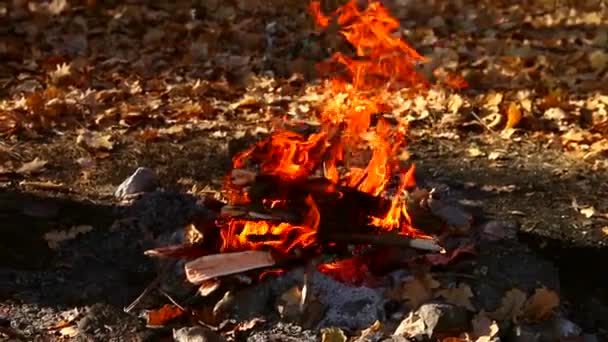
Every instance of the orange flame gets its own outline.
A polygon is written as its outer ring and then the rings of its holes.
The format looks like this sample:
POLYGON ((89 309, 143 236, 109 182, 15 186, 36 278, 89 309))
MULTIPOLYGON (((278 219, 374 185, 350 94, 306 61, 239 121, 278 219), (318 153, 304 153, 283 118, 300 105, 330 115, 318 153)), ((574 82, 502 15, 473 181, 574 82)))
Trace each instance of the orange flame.
MULTIPOLYGON (((407 188, 415 185, 413 166, 405 172, 399 171, 398 155, 404 147, 408 123, 392 125, 380 117, 382 113, 392 110, 386 103, 390 88, 427 86, 427 81, 415 71, 415 64, 427 60, 394 33, 399 27, 398 20, 390 16, 388 10, 378 2, 370 2, 365 9, 359 9, 356 0, 351 0, 329 16, 322 13, 320 1, 313 1, 308 8, 319 28, 327 28, 333 21, 341 27, 340 35, 353 46, 355 56, 351 57, 337 51, 323 69, 333 72, 329 89, 333 95, 319 110, 318 117, 321 124, 321 131, 306 137, 297 133, 286 131, 275 132, 268 138, 236 156, 233 162, 234 169, 243 168, 250 161, 260 165, 260 173, 276 176, 285 181, 293 181, 307 178, 322 165, 325 177, 335 184, 352 187, 375 196, 383 195, 393 176, 398 173, 401 180, 386 217, 370 217, 370 222, 380 230, 399 230, 401 234, 419 236, 424 235, 412 228, 406 205, 400 195, 407 188)), ((305 223, 298 225, 257 221, 234 220, 228 223, 226 229, 222 234, 223 242, 222 250, 257 249, 270 246, 286 253, 298 248, 307 248, 315 243, 320 220, 319 211, 311 196, 305 201, 310 208, 305 223)), ((248 201, 248 194, 235 192, 230 201, 248 201)), ((281 202, 267 202, 271 206, 281 202)))
POLYGON ((275 224, 265 221, 232 220, 228 224, 227 228, 221 232, 223 244, 221 250, 224 251, 230 251, 252 249, 259 249, 263 247, 273 247, 277 249, 288 253, 296 248, 305 248, 315 243, 315 237, 320 221, 320 215, 317 207, 310 195, 306 200, 306 204, 310 207, 307 217, 302 225, 298 226, 287 223, 281 223, 275 224), (259 238, 259 242, 254 240, 259 238))

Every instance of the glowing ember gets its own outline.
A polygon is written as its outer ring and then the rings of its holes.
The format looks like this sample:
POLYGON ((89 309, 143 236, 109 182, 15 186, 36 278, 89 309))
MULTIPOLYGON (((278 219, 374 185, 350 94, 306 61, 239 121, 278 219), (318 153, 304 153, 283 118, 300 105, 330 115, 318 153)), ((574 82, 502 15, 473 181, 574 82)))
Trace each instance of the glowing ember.
MULTIPOLYGON (((330 70, 330 100, 318 109, 318 119, 321 124, 320 132, 307 136, 288 131, 275 132, 272 136, 236 156, 233 162, 234 169, 243 169, 250 163, 260 166, 258 174, 274 176, 285 182, 292 182, 307 179, 322 167, 324 176, 337 187, 349 187, 374 196, 386 196, 387 185, 398 175, 399 181, 396 194, 392 195, 390 209, 384 217, 369 217, 369 223, 381 230, 398 230, 401 234, 411 236, 425 236, 413 228, 401 195, 405 189, 415 185, 413 167, 408 170, 400 170, 398 156, 404 147, 408 123, 389 124, 380 115, 391 110, 385 101, 392 88, 426 86, 427 82, 415 72, 414 64, 427 60, 394 34, 400 23, 378 2, 372 2, 363 10, 359 9, 355 1, 350 1, 329 16, 323 15, 319 1, 313 1, 308 9, 320 28, 327 28, 333 20, 341 27, 340 34, 355 48, 355 58, 336 52, 329 62, 321 66, 320 70, 330 70)), ((285 253, 315 245, 321 216, 313 199, 310 195, 306 200, 309 211, 301 225, 235 219, 227 222, 222 233, 222 251, 269 248, 285 253)), ((250 203, 250 194, 231 183, 229 176, 226 188, 231 203, 250 203)), ((269 198, 262 201, 265 207, 274 208, 286 204, 286 198, 269 198)), ((324 265, 324 270, 333 270, 332 265, 324 265)))

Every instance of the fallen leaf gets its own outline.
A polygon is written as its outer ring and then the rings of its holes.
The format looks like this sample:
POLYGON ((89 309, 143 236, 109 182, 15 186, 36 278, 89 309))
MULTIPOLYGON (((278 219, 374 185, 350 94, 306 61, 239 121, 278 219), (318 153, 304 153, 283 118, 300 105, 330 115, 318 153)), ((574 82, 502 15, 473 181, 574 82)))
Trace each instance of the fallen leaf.
POLYGON ((348 339, 347 338, 344 333, 340 328, 334 327, 329 327, 331 328, 327 328, 321 329, 321 342, 344 342, 348 339))
POLYGON ((100 133, 89 131, 82 131, 78 136, 76 141, 78 145, 94 150, 105 150, 109 151, 113 149, 114 143, 110 140, 112 139, 111 135, 101 135, 100 133))
POLYGON ((590 218, 596 214, 596 211, 594 207, 592 206, 588 206, 590 207, 587 207, 579 209, 579 212, 587 218, 590 218))
POLYGON ((83 234, 92 231, 93 227, 89 225, 77 225, 79 226, 74 226, 67 230, 56 230, 48 232, 44 234, 44 238, 47 242, 49 248, 54 249, 58 249, 61 243, 76 238, 79 234, 83 234))
POLYGON ((475 311, 470 299, 473 297, 473 293, 468 284, 460 283, 458 287, 454 288, 445 289, 439 290, 436 294, 436 296, 440 296, 444 298, 447 303, 462 307, 472 311, 475 311))
POLYGON ((382 325, 380 321, 376 320, 374 323, 367 328, 361 331, 360 335, 358 336, 357 340, 360 341, 371 339, 371 335, 372 336, 377 332, 378 332, 382 329, 382 325))
POLYGON ((402 336, 408 338, 429 337, 427 334, 427 328, 426 324, 423 319, 419 316, 412 310, 409 315, 400 323, 393 334, 393 336, 402 336))
POLYGON ((606 227, 602 227, 601 230, 603 234, 608 236, 608 226, 604 226, 606 227))
POLYGON ((502 298, 500 307, 495 311, 487 314, 492 318, 499 321, 508 320, 516 321, 518 316, 520 316, 527 298, 526 293, 516 288, 514 288, 505 293, 504 297, 502 298))
POLYGON ((608 62, 608 53, 602 50, 596 50, 592 52, 588 56, 591 67, 597 71, 601 71, 602 70, 607 66, 608 62))
POLYGON ((147 326, 165 326, 169 322, 174 319, 182 316, 185 312, 177 306, 170 304, 166 304, 158 310, 152 310, 147 313, 147 326))
POLYGON ((472 148, 467 149, 467 152, 470 157, 474 158, 479 157, 484 155, 484 154, 480 149, 476 147, 472 147, 472 148))
POLYGON ((540 288, 535 291, 534 295, 531 296, 526 303, 524 308, 522 317, 527 320, 536 322, 544 320, 548 318, 553 314, 555 309, 559 306, 560 302, 559 295, 555 291, 544 288, 540 288))
POLYGON ((492 320, 482 311, 472 319, 472 334, 475 339, 474 342, 489 342, 499 333, 499 329, 498 325, 496 321, 492 320))
POLYGON ((29 162, 25 163, 19 168, 16 171, 16 173, 24 175, 27 174, 32 174, 37 173, 42 171, 47 164, 48 162, 45 160, 39 159, 37 156, 35 159, 29 162))
POLYGON ((515 127, 518 125, 522 118, 522 113, 519 107, 515 102, 511 102, 507 110, 507 122, 505 128, 506 129, 510 129, 515 127))
POLYGON ((71 338, 75 337, 79 334, 79 330, 77 326, 73 325, 72 326, 68 326, 60 329, 59 332, 59 334, 63 337, 67 337, 71 338))
POLYGON ((494 151, 488 155, 488 159, 493 161, 496 160, 500 159, 504 157, 504 154, 502 152, 494 151))
POLYGON ((440 286, 440 283, 433 279, 431 275, 426 273, 415 277, 411 280, 405 282, 401 285, 400 292, 400 297, 405 300, 412 309, 416 309, 422 304, 432 299, 434 290, 440 286))

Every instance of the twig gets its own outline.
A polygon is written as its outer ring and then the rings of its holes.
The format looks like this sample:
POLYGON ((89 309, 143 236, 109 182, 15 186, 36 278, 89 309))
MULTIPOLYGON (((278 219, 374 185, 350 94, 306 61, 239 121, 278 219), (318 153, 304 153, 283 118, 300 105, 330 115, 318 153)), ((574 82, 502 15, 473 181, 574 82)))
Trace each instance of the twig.
POLYGON ((161 279, 161 275, 158 275, 142 292, 132 303, 122 310, 126 313, 130 313, 151 291, 157 288, 157 287, 160 283, 161 279))

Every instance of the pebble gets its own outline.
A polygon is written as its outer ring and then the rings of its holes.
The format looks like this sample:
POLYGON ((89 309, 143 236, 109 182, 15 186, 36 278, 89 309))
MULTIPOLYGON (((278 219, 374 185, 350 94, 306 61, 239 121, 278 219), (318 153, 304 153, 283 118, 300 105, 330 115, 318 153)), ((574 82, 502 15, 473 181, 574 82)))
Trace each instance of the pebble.
POLYGON ((158 181, 157 177, 155 173, 152 169, 144 167, 138 167, 136 171, 118 186, 114 194, 117 198, 121 199, 134 194, 154 191, 158 185, 158 181))

